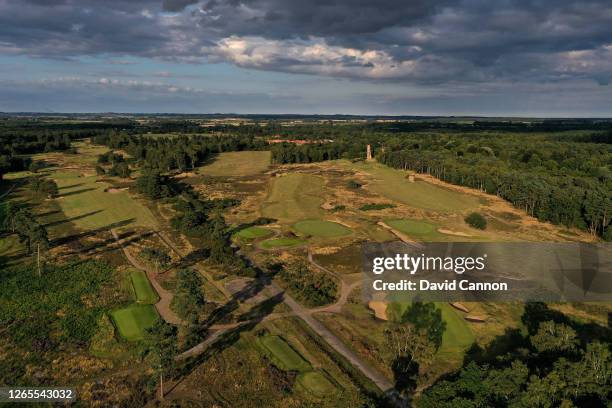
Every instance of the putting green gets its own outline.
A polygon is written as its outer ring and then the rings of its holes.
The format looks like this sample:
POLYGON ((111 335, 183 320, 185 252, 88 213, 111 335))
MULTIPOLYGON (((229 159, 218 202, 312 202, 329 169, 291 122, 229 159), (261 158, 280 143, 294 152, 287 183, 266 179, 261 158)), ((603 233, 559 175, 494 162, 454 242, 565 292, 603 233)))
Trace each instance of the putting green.
POLYGON ((269 335, 267 336, 259 337, 258 342, 275 365, 284 370, 288 371, 292 370, 299 371, 311 370, 311 365, 280 336, 269 335))
POLYGON ((407 219, 397 219, 395 220, 385 220, 385 223, 391 227, 413 238, 425 241, 433 241, 445 239, 447 237, 443 234, 439 233, 436 225, 426 222, 407 219))
POLYGON ((296 230, 304 234, 319 237, 334 237, 347 235, 351 234, 352 230, 342 225, 334 222, 322 220, 306 220, 295 223, 293 226, 296 230))
POLYGON ((120 335, 127 340, 132 341, 141 340, 144 338, 145 330, 153 326, 159 318, 159 316, 155 308, 151 305, 139 305, 135 304, 125 308, 116 310, 111 313, 114 322, 120 335))
POLYGON ((252 226, 247 228, 242 229, 235 234, 239 238, 250 240, 260 238, 267 237, 273 234, 273 232, 266 228, 256 226, 252 226))
POLYGON ((269 190, 269 194, 262 206, 262 216, 278 219, 282 222, 291 223, 305 219, 313 219, 320 218, 324 212, 320 206, 323 202, 323 190, 324 180, 322 177, 309 174, 299 173, 292 173, 271 179, 271 186, 269 190))
POLYGON ((152 304, 156 303, 159 299, 158 295, 154 289, 151 285, 146 275, 143 271, 135 270, 130 273, 130 278, 137 302, 145 304, 152 304))
POLYGON ((310 372, 305 372, 298 375, 296 381, 307 391, 317 397, 322 398, 334 395, 338 390, 325 374, 318 371, 308 371, 310 372))
POLYGON ((262 248, 267 249, 271 249, 285 247, 291 247, 303 244, 307 241, 297 238, 288 237, 284 237, 280 238, 271 239, 264 241, 260 244, 262 248))

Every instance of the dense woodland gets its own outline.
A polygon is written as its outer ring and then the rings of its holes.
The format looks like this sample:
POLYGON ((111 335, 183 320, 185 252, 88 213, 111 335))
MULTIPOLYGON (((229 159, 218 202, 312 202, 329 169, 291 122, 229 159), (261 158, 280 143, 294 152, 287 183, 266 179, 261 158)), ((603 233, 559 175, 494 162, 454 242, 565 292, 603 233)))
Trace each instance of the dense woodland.
POLYGON ((462 369, 426 390, 416 404, 419 408, 496 406, 494 407, 554 407, 558 406, 607 407, 612 397, 612 353, 610 347, 610 330, 599 326, 577 323, 541 303, 531 303, 526 305, 522 319, 529 333, 524 334, 517 330, 509 330, 486 349, 475 346, 469 351, 462 369))

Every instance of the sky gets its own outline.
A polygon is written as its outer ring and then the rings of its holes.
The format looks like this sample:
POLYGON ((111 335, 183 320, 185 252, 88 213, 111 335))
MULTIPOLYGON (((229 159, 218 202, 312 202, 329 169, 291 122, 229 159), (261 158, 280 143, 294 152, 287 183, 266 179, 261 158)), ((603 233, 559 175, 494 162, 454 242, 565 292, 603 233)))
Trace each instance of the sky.
POLYGON ((612 1, 530 0, 203 0, 0 0, 0 112, 121 112, 357 114, 390 115, 466 115, 552 117, 612 117, 612 1))

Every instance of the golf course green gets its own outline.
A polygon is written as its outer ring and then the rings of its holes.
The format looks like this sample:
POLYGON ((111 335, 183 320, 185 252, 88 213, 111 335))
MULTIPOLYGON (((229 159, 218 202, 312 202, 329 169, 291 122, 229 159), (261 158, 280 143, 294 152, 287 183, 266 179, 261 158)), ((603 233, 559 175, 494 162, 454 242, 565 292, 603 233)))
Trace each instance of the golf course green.
POLYGON ((445 238, 445 235, 438 232, 436 225, 427 222, 407 219, 396 219, 392 220, 385 220, 385 223, 394 229, 413 238, 424 241, 430 241, 441 240, 445 238))
POLYGON ((307 241, 294 237, 283 237, 279 238, 271 239, 264 241, 260 244, 261 248, 266 249, 271 249, 287 247, 291 247, 303 244, 307 241))
POLYGON ((321 398, 332 396, 338 391, 336 387, 325 374, 319 371, 308 371, 298 375, 296 379, 297 383, 310 393, 316 397, 321 398))
POLYGON ((144 338, 145 330, 153 326, 159 318, 159 315, 153 305, 143 305, 135 304, 125 308, 116 310, 111 313, 114 322, 120 335, 125 339, 131 341, 141 340, 144 338))
POLYGON ((311 365, 280 336, 272 335, 267 335, 258 338, 258 342, 268 356, 276 366, 284 370, 289 371, 293 370, 298 371, 303 371, 311 369, 311 365))
POLYGON ((242 229, 235 234, 238 238, 249 240, 260 238, 267 237, 273 234, 273 232, 266 228, 256 226, 253 226, 242 229))
POLYGON ((352 230, 338 223, 324 220, 304 220, 298 222, 293 225, 293 228, 300 233, 316 237, 337 237, 351 234, 352 230))
POLYGON ((131 282, 137 302, 143 304, 152 304, 156 303, 159 299, 158 295, 150 283, 146 275, 143 271, 135 270, 130 273, 130 278, 131 282))

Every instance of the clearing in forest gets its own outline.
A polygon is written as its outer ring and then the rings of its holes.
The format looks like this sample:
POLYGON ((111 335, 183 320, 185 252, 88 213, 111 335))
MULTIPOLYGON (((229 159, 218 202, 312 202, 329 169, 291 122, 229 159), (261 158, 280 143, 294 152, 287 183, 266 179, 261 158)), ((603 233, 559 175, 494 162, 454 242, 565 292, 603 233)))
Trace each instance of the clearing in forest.
POLYGON ((321 209, 324 181, 322 177, 314 175, 301 173, 290 173, 270 180, 272 184, 269 190, 269 194, 262 207, 262 215, 266 217, 275 218, 282 222, 292 223, 300 220, 320 218, 324 211, 321 209))
POLYGON ((255 175, 266 171, 270 165, 271 159, 271 151, 239 151, 237 152, 230 152, 220 153, 211 163, 200 168, 199 172, 205 175, 221 177, 244 176, 255 175))
POLYGON ((310 363, 306 360, 280 336, 272 335, 267 335, 258 338, 257 341, 264 351, 276 366, 287 371, 303 371, 311 369, 310 363))
POLYGON ((415 208, 444 212, 460 212, 478 208, 479 204, 478 198, 423 181, 409 182, 406 178, 407 172, 390 168, 377 163, 350 163, 349 166, 354 169, 369 174, 373 179, 367 184, 366 188, 389 199, 398 201, 415 208))
POLYGON ((322 237, 326 238, 331 237, 336 237, 350 235, 352 231, 347 227, 341 224, 329 221, 321 220, 304 220, 298 222, 293 225, 294 229, 303 234, 318 237, 322 237))

